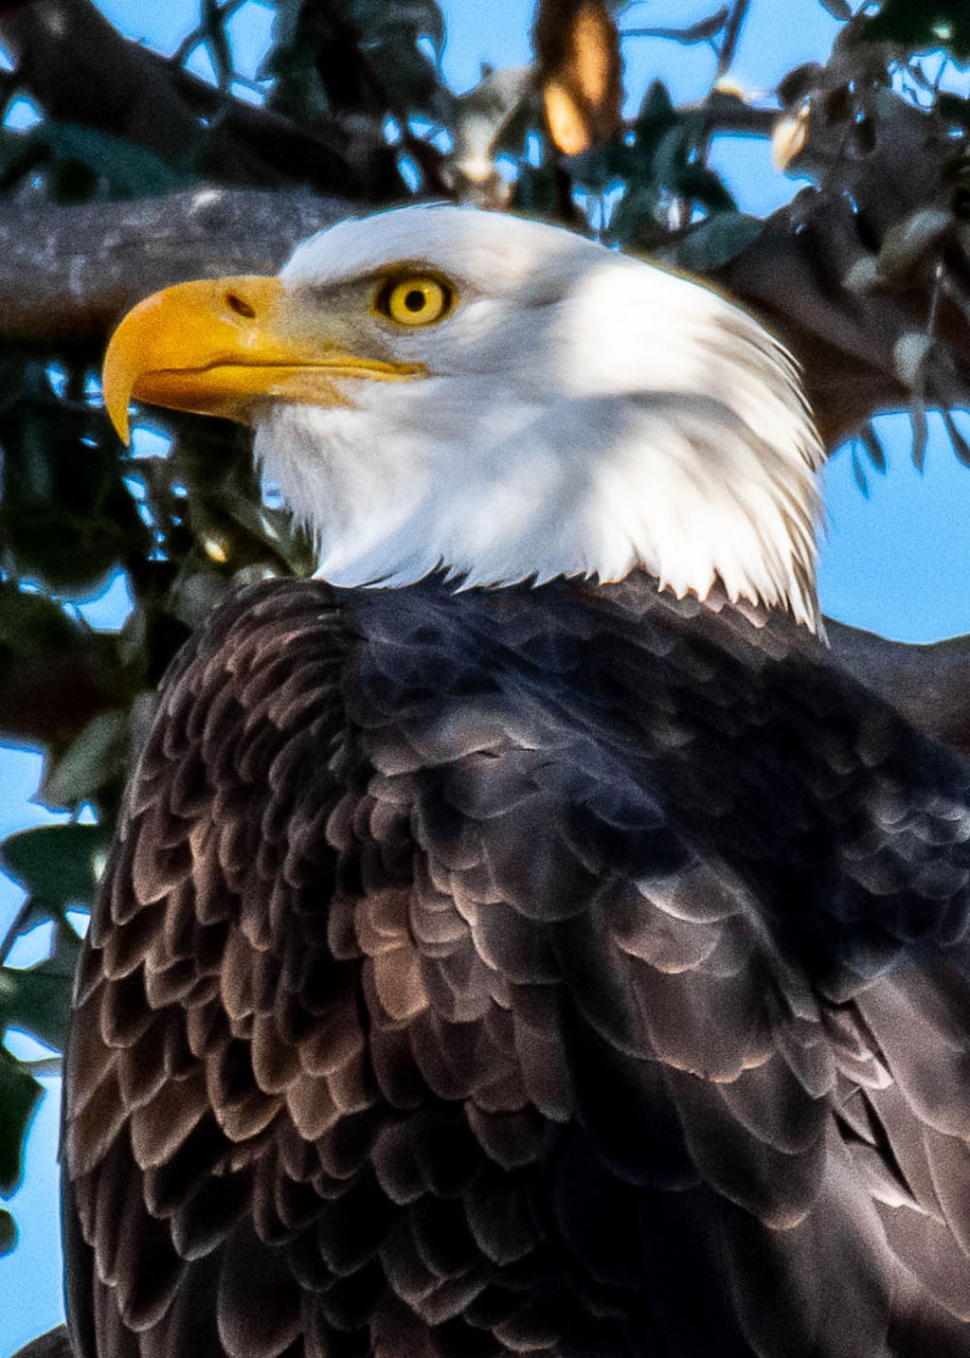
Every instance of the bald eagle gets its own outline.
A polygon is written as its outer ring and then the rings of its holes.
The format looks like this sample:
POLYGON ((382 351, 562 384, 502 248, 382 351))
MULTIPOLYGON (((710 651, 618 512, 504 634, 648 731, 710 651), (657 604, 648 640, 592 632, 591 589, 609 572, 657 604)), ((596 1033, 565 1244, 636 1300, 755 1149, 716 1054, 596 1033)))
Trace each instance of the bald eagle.
POLYGON ((129 397, 252 424, 257 458, 316 540, 317 578, 263 582, 227 602, 173 665, 130 790, 78 972, 67 1067, 63 1157, 70 1327, 77 1358, 936 1358, 970 1356, 970 777, 963 763, 837 669, 819 639, 814 570, 819 445, 789 357, 753 318, 703 286, 546 225, 446 206, 417 206, 342 224, 303 243, 279 276, 183 284, 146 300, 122 322, 105 361, 105 402, 124 434, 129 397))

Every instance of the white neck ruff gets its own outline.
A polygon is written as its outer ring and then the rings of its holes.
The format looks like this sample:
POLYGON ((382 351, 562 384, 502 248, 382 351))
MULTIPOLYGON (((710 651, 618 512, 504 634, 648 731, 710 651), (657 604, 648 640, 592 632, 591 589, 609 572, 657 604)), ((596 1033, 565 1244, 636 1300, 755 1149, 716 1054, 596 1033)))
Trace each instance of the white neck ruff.
MULTIPOLYGON (((788 355, 754 319, 713 292, 693 282, 547 227, 450 208, 412 209, 386 214, 384 220, 423 215, 421 257, 439 263, 442 218, 490 216, 489 231, 508 226, 536 251, 553 235, 556 249, 530 295, 518 269, 514 289, 485 245, 486 280, 448 322, 401 337, 401 353, 427 361, 430 377, 393 384, 346 380, 347 405, 328 408, 292 405, 271 407, 258 424, 256 446, 261 465, 314 533, 319 553, 317 575, 341 586, 406 586, 441 566, 468 588, 581 575, 614 582, 640 565, 680 596, 691 592, 704 599, 718 579, 729 597, 782 608, 813 629, 819 623, 813 573, 819 501, 814 472, 824 457, 788 355), (486 283, 497 274, 500 286, 489 294, 486 283)), ((300 287, 313 272, 299 251, 283 280, 300 287)), ((327 246, 343 226, 301 247, 327 246)))

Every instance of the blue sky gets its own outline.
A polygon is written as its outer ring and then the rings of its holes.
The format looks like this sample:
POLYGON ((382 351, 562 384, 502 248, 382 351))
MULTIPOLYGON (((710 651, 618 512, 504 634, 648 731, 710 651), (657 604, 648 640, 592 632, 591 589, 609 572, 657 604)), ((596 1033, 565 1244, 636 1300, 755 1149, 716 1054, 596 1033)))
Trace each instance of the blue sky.
MULTIPOLYGON (((905 640, 926 641, 970 631, 970 471, 956 462, 938 421, 933 424, 925 475, 918 475, 910 462, 908 419, 896 415, 879 422, 887 441, 888 475, 870 474, 868 499, 857 488, 847 450, 834 457, 825 474, 829 532, 822 549, 820 580, 823 608, 831 616, 905 640)), ((22 1230, 20 1247, 0 1262, 0 1355, 6 1355, 61 1318, 56 1175, 57 1081, 51 1080, 30 1140, 26 1184, 13 1203, 22 1230)), ((816 0, 756 0, 731 74, 746 91, 768 93, 787 70, 827 53, 839 27, 816 0)), ((475 83, 482 60, 498 67, 528 62, 531 0, 444 0, 449 35, 444 58, 447 77, 458 90, 475 83)), ((648 80, 661 75, 678 101, 702 97, 710 80, 714 58, 707 47, 685 49, 664 41, 637 39, 625 44, 630 99, 637 102, 648 80)), ((798 186, 772 169, 766 143, 752 139, 720 138, 712 154, 745 209, 761 215, 790 198, 798 186)), ((197 20, 197 0, 101 0, 100 7, 123 31, 169 54, 197 20)), ((40 775, 40 757, 34 752, 0 753, 0 836, 50 817, 28 802, 40 775)), ((253 77, 270 32, 271 12, 260 0, 251 0, 232 22, 237 64, 244 74, 253 77)), ((625 24, 683 25, 716 10, 718 0, 654 0, 630 8, 625 24)), ((116 626, 120 605, 118 588, 88 614, 94 625, 116 626)), ((0 929, 21 898, 13 884, 0 880, 0 929)), ((210 69, 202 51, 194 55, 192 65, 204 77, 210 69)))

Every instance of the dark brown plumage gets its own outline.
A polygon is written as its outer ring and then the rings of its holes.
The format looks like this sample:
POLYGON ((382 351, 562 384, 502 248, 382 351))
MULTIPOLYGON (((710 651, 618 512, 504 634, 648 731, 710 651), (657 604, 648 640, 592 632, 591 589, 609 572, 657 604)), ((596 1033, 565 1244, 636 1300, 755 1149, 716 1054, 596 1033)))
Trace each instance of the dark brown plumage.
POLYGON ((71 1324, 78 1358, 418 1358, 475 1358, 524 1352, 578 1358, 966 1358, 970 1353, 970 990, 968 956, 969 778, 965 766, 835 669, 817 643, 783 618, 677 600, 637 573, 618 586, 547 585, 455 594, 439 579, 396 590, 335 591, 317 582, 268 582, 224 606, 167 680, 96 908, 79 978, 68 1064, 64 1159, 71 1324))

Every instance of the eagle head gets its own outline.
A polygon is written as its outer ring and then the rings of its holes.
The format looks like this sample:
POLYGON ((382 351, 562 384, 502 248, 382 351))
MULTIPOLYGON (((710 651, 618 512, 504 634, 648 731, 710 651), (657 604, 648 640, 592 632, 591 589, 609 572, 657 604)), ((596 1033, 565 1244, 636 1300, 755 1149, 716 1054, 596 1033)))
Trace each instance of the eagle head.
POLYGON ((755 319, 717 293, 695 281, 549 225, 455 206, 422 204, 342 222, 302 243, 277 278, 245 277, 182 284, 149 297, 127 316, 111 340, 104 371, 105 404, 124 438, 129 398, 231 418, 254 426, 256 458, 317 542, 317 575, 340 586, 406 585, 439 568, 459 587, 494 586, 573 575, 614 582, 640 566, 678 594, 705 598, 718 580, 730 598, 783 608, 813 628, 818 620, 814 573, 819 502, 814 473, 824 456, 789 355, 755 319))

